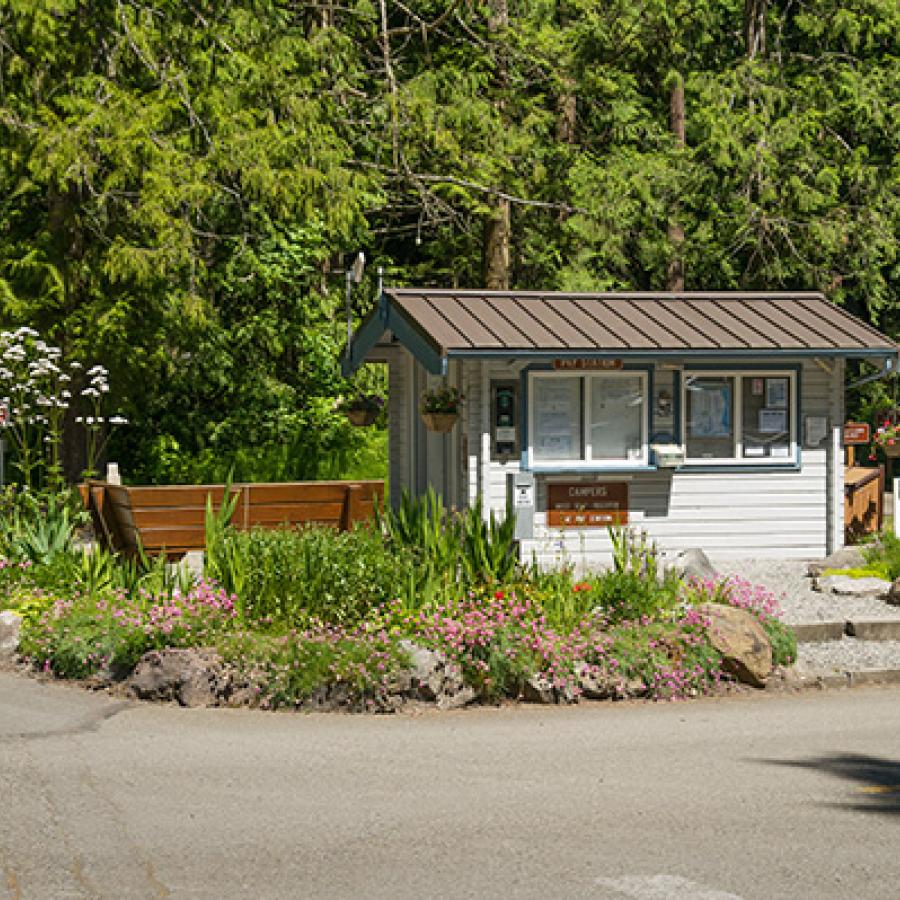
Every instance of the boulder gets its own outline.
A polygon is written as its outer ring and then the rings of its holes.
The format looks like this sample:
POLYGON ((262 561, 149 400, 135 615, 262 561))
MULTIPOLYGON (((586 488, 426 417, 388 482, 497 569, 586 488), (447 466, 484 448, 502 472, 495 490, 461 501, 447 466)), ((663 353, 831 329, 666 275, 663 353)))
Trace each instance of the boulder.
POLYGON ((409 640, 402 640, 399 646, 410 656, 410 666, 406 671, 395 676, 392 690, 426 701, 433 702, 443 709, 454 708, 468 704, 476 699, 475 691, 465 684, 460 666, 447 660, 444 654, 420 646, 409 640))
POLYGON ((0 654, 4 654, 10 656, 14 655, 19 646, 22 617, 13 611, 5 610, 0 613, 0 654))
POLYGON ((526 702, 544 704, 552 704, 556 702, 556 693, 550 680, 542 674, 531 675, 524 683, 522 694, 523 698, 526 702))
POLYGON ((167 648, 159 651, 152 651, 143 655, 126 685, 130 692, 141 699, 162 700, 174 700, 185 707, 205 707, 217 705, 220 698, 228 693, 227 677, 223 670, 221 659, 215 651, 204 649, 181 649, 167 648))
POLYGON ((710 642, 723 657, 723 669, 733 675, 738 681, 758 687, 764 687, 767 679, 772 670, 772 648, 765 631, 757 618, 745 610, 721 604, 707 603, 697 607, 698 612, 709 622, 707 632, 710 642))
POLYGON ((900 606, 900 577, 892 583, 890 588, 884 598, 889 605, 900 606))
POLYGON ((827 569, 862 568, 866 565, 862 546, 852 545, 839 549, 823 559, 809 563, 808 568, 808 577, 817 578, 827 569))
POLYGON ((679 553, 672 562, 670 568, 676 572, 682 579, 714 579, 718 573, 702 549, 692 548, 679 553))
POLYGON ((892 588, 891 582, 875 577, 854 578, 843 575, 829 575, 816 579, 816 589, 824 593, 829 593, 835 596, 859 598, 887 598, 892 588))

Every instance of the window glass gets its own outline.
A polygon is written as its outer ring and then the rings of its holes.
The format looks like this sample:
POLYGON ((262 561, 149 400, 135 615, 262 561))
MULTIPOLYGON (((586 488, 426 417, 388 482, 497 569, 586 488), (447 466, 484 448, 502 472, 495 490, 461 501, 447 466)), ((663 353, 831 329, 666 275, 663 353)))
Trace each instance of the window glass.
POLYGON ((539 460, 567 460, 582 458, 581 389, 581 377, 571 377, 551 377, 535 378, 533 384, 533 456, 539 460))
POLYGON ((689 376, 686 381, 686 416, 687 428, 686 453, 690 459, 730 459, 735 457, 734 412, 734 378, 721 376, 709 377, 689 376))
POLYGON ((759 376, 747 374, 742 379, 742 442, 743 456, 748 459, 763 458, 784 459, 789 458, 791 449, 790 426, 792 412, 791 403, 790 380, 788 376, 759 376))
POLYGON ((591 381, 590 437, 592 459, 625 460, 642 460, 642 425, 644 413, 644 401, 643 382, 641 376, 594 376, 591 381))

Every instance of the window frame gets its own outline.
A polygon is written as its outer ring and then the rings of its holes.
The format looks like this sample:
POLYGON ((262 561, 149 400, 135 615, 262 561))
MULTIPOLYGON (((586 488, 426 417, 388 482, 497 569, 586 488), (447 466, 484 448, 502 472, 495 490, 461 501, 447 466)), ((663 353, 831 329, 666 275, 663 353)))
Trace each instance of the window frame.
POLYGON ((711 467, 796 467, 799 463, 799 389, 800 373, 798 367, 786 368, 742 368, 738 369, 720 368, 685 367, 682 372, 680 395, 682 414, 680 441, 685 453, 682 468, 711 467), (688 412, 687 397, 688 383, 691 378, 727 378, 734 379, 733 422, 735 457, 712 458, 688 456, 688 433, 690 424, 688 412), (743 422, 743 384, 745 378, 787 378, 789 385, 788 428, 789 438, 789 454, 783 457, 744 457, 743 422))
POLYGON ((526 453, 527 471, 548 471, 571 470, 590 472, 614 471, 650 468, 650 412, 651 373, 648 368, 624 368, 595 371, 543 370, 528 371, 526 453), (640 379, 642 396, 641 435, 641 454, 639 458, 591 459, 592 446, 590 438, 590 418, 593 383, 596 378, 627 378, 640 379), (534 451, 535 426, 536 418, 534 412, 536 380, 562 378, 577 378, 580 382, 581 442, 580 457, 572 459, 536 459, 534 451))

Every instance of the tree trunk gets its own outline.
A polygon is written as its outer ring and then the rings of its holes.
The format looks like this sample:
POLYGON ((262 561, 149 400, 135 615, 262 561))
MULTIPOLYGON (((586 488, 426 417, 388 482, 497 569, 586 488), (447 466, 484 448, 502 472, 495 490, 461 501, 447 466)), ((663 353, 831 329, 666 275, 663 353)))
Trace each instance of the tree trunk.
MULTIPOLYGON (((685 234, 682 227, 677 220, 678 206, 677 201, 673 204, 672 215, 668 228, 668 237, 671 255, 667 268, 666 287, 669 291, 680 292, 685 290, 685 279, 682 253, 685 234)), ((679 148, 685 148, 685 104, 684 83, 680 74, 674 77, 670 92, 670 127, 679 148)))
MULTIPOLYGON (((510 202, 504 198, 492 197, 488 202, 490 209, 484 224, 483 237, 483 278, 485 287, 489 290, 508 290, 510 285, 510 249, 511 227, 510 202)), ((498 43, 496 47, 497 59, 497 72, 494 85, 501 94, 495 103, 501 122, 504 116, 505 104, 503 95, 508 83, 507 60, 502 46, 498 43)), ((491 35, 497 35, 508 27, 509 21, 507 0, 490 0, 490 10, 488 16, 488 29, 491 35)))
POLYGON ((752 60, 757 56, 764 56, 766 52, 766 22, 767 0, 745 0, 744 13, 744 29, 748 60, 752 60))
POLYGON ((499 198, 490 202, 493 214, 485 220, 483 247, 483 276, 485 288, 489 290, 508 290, 510 286, 509 272, 510 266, 510 238, 511 234, 510 211, 510 202, 499 198))

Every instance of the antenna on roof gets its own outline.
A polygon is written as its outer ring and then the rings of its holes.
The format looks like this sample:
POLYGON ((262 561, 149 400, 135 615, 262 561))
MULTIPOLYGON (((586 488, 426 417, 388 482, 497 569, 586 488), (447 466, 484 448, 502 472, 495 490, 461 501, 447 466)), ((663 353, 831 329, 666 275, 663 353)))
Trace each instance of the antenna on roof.
POLYGON ((352 286, 361 282, 365 266, 365 256, 363 252, 359 252, 351 267, 347 268, 345 272, 346 287, 345 294, 345 305, 347 325, 347 348, 346 352, 348 360, 350 353, 350 345, 352 337, 352 321, 351 302, 352 286))

